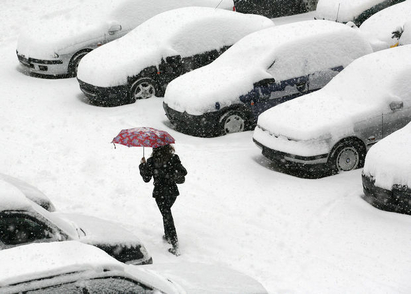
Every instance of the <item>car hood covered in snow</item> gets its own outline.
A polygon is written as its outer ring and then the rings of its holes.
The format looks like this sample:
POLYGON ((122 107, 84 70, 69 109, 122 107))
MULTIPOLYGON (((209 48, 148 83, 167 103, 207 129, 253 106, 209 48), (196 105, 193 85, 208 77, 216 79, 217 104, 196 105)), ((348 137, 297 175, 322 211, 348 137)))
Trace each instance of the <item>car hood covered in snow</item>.
POLYGON ((404 185, 411 187, 411 136, 411 122, 407 126, 393 133, 377 143, 369 150, 367 154, 363 171, 365 175, 370 176, 375 180, 375 185, 379 187, 391 190, 394 184, 404 185))
POLYGON ((169 84, 165 94, 164 101, 173 109, 195 115, 200 115, 206 112, 215 111, 216 101, 222 108, 240 102, 239 97, 246 94, 253 89, 253 84, 261 80, 273 77, 266 71, 274 62, 274 79, 279 80, 284 80, 304 75, 321 69, 350 64, 354 59, 372 51, 370 45, 355 31, 345 25, 327 21, 313 20, 289 24, 265 29, 246 36, 209 65, 180 76, 169 84), (312 60, 312 65, 304 68, 308 72, 303 71, 301 66, 293 65, 299 59, 293 57, 303 54, 310 58, 310 52, 316 50, 309 45, 317 42, 323 43, 331 48, 323 51, 330 53, 326 56, 322 56, 320 60, 312 60), (336 49, 348 54, 336 54, 336 49), (336 41, 324 43, 325 40, 334 40, 336 41))
POLYGON ((166 12, 157 15, 136 28, 125 36, 103 47, 99 48, 86 56, 80 63, 78 71, 78 79, 82 81, 96 86, 107 87, 127 84, 127 77, 135 76, 146 67, 160 64, 163 57, 178 55, 186 57, 231 45, 246 35, 253 32, 274 25, 271 20, 262 16, 241 14, 225 10, 201 7, 188 7, 166 12))
POLYGON ((322 89, 318 91, 287 102, 271 108, 260 115, 258 121, 258 126, 274 135, 281 135, 293 140, 308 140, 328 136, 337 138, 354 132, 354 124, 363 120, 377 116, 390 111, 389 104, 394 101, 404 101, 404 107, 409 107, 411 96, 411 85, 409 81, 411 77, 411 64, 406 62, 411 54, 411 46, 405 46, 381 51, 361 57, 351 64, 322 89))

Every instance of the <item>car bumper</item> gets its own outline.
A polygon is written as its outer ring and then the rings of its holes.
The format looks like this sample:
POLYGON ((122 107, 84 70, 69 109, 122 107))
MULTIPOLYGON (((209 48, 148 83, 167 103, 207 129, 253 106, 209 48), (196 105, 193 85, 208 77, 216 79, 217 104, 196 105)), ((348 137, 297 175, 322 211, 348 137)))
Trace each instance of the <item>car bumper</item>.
POLYGON ((253 138, 254 143, 262 150, 262 155, 270 160, 274 163, 283 171, 300 177, 307 178, 315 178, 322 177, 330 173, 330 168, 327 162, 328 154, 324 154, 313 156, 301 156, 287 153, 272 149, 265 146, 253 138))
POLYGON ((39 76, 50 77, 64 77, 68 75, 68 61, 64 59, 46 60, 27 57, 23 55, 17 53, 18 61, 22 64, 24 68, 28 69, 31 74, 39 76))
POLYGON ((84 82, 78 79, 79 85, 81 90, 89 100, 92 104, 104 106, 113 106, 125 104, 130 103, 128 87, 124 85, 120 86, 112 87, 98 87, 84 82))
POLYGON ((163 103, 163 107, 165 111, 167 117, 177 130, 190 135, 201 137, 214 137, 220 135, 221 133, 219 129, 219 119, 222 113, 218 112, 212 112, 201 115, 192 115, 185 112, 180 112, 175 110, 171 108, 165 103, 163 103))
POLYGON ((384 210, 388 211, 401 213, 406 214, 411 214, 411 189, 406 186, 396 185, 395 184, 391 190, 389 190, 379 187, 375 185, 375 179, 362 173, 362 180, 364 196, 366 201, 375 207, 384 210))

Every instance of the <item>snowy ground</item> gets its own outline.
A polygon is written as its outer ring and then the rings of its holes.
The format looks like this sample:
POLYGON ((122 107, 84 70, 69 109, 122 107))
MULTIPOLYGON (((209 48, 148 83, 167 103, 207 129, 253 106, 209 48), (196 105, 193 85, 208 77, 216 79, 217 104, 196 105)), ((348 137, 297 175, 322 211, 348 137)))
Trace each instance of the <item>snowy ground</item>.
MULTIPOLYGON (((360 170, 318 180, 301 179, 274 171, 252 141, 252 131, 211 139, 190 137, 174 131, 170 128, 163 111, 161 98, 139 101, 135 104, 113 108, 101 108, 86 104, 75 79, 47 80, 30 77, 23 73, 15 54, 16 42, 21 24, 45 13, 58 13, 83 0, 60 1, 54 0, 3 0, 0 12, 0 57, 0 129, 1 135, 0 172, 17 177, 37 187, 51 198, 59 210, 88 214, 116 221, 139 236, 157 263, 180 263, 186 261, 222 264, 246 273, 261 282, 270 293, 409 293, 411 288, 409 273, 411 269, 411 217, 377 210, 361 199, 362 192, 360 170), (112 147, 111 140, 122 129, 137 126, 151 126, 169 131, 176 139, 176 150, 189 172, 186 183, 180 186, 180 195, 173 209, 183 255, 177 258, 169 254, 166 246, 161 239, 162 231, 161 217, 151 196, 152 183, 144 184, 139 175, 138 164, 142 154, 142 148, 112 147)), ((280 18, 279 23, 309 18, 309 14, 294 18, 280 18)), ((146 148, 146 156, 151 151, 146 148)))

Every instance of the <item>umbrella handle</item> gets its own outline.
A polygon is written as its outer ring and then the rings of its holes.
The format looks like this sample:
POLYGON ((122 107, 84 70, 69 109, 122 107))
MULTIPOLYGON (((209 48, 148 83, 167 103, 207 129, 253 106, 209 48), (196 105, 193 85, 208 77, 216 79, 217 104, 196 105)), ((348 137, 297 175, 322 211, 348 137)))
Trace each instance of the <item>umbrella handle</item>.
POLYGON ((143 157, 145 157, 144 145, 143 148, 143 157))

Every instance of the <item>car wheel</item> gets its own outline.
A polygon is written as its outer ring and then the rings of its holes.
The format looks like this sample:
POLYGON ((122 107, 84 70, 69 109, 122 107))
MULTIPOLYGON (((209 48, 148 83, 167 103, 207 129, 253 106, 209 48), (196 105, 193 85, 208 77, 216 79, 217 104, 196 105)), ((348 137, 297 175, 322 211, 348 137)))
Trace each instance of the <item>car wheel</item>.
POLYGON ((241 132, 244 131, 245 127, 246 119, 245 119, 243 114, 237 111, 228 111, 222 116, 220 120, 221 130, 223 135, 231 133, 241 132))
POLYGON ((90 52, 82 52, 75 54, 71 60, 69 64, 69 75, 73 77, 77 77, 78 67, 81 60, 85 55, 89 53, 90 52))
POLYGON ((157 89, 157 85, 155 81, 153 79, 149 78, 140 78, 132 84, 130 94, 130 99, 133 103, 134 102, 141 99, 147 99, 152 97, 156 95, 157 89))
POLYGON ((338 173, 344 171, 350 171, 355 169, 360 168, 364 165, 365 153, 365 148, 362 143, 355 140, 346 140, 337 144, 329 160, 333 173, 338 173))

